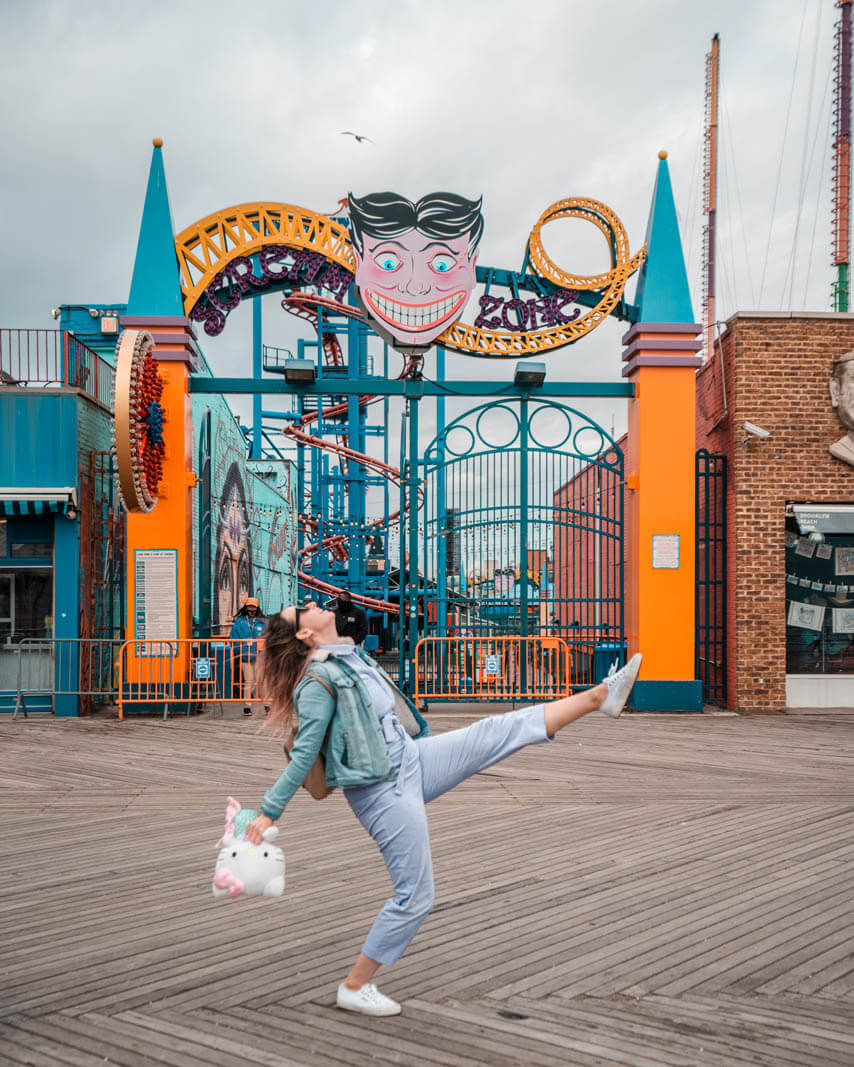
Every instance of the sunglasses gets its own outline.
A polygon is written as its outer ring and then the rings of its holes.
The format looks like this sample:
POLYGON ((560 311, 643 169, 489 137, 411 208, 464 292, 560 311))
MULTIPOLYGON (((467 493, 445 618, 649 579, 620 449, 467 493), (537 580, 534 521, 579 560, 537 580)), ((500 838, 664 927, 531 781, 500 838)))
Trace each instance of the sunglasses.
MULTIPOLYGON (((300 619, 302 614, 309 610, 309 602, 304 602, 303 604, 295 605, 295 626, 298 631, 300 628, 300 619)), ((318 602, 312 601, 311 603, 315 605, 318 602)))

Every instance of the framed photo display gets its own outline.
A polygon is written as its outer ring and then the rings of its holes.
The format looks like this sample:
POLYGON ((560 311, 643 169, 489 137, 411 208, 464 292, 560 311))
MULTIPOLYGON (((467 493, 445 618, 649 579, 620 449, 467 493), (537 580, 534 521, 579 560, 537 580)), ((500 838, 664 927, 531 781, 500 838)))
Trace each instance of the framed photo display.
POLYGON ((819 605, 808 604, 796 601, 790 601, 787 623, 790 626, 817 631, 822 631, 826 607, 819 605))
POLYGON ((837 576, 848 575, 854 575, 854 546, 840 546, 835 548, 835 571, 837 576))

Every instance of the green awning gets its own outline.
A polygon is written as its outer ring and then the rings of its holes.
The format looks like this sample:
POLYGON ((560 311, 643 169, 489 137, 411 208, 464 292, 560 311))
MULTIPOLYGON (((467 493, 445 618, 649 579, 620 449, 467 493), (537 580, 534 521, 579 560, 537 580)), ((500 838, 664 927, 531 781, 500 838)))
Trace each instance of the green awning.
POLYGON ((38 487, 0 487, 0 516, 33 517, 49 514, 67 514, 70 508, 76 512, 77 506, 76 489, 72 487, 38 487))

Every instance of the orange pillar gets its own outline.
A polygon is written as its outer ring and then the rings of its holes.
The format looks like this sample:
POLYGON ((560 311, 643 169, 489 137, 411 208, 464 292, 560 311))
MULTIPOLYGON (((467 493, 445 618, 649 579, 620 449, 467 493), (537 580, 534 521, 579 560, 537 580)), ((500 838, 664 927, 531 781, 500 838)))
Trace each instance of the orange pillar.
MULTIPOLYGON (((193 332, 188 319, 177 316, 126 316, 121 319, 122 328, 148 330, 155 342, 153 353, 158 360, 160 373, 165 383, 161 403, 164 409, 164 432, 165 453, 157 503, 151 513, 129 513, 127 519, 126 641, 140 636, 136 623, 136 613, 139 608, 136 583, 138 554, 154 550, 174 551, 176 580, 176 637, 192 638, 193 594, 193 491, 196 481, 193 465, 193 436, 192 407, 188 384, 197 355, 193 332)), ((186 669, 185 652, 173 666, 182 670, 186 669)), ((164 602, 171 597, 171 591, 164 589, 164 602)))
POLYGON ((626 457, 626 627, 630 649, 645 654, 640 678, 632 695, 636 710, 701 710, 703 690, 695 672, 695 370, 702 363, 697 355, 699 324, 638 323, 624 336, 623 375, 635 384, 635 397, 629 401, 628 438, 626 457))

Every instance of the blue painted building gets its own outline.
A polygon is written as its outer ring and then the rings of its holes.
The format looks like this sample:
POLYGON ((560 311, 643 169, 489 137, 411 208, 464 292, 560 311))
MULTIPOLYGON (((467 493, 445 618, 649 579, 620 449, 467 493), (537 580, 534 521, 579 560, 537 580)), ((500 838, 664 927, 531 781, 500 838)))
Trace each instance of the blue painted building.
MULTIPOLYGON (((117 339, 128 315, 182 314, 173 231, 159 145, 152 159, 129 303, 65 305, 53 311, 57 330, 0 329, 0 713, 14 711, 24 687, 26 708, 73 716, 89 710, 92 701, 78 693, 108 691, 115 683, 116 651, 124 635, 125 588, 124 516, 116 493, 113 448, 113 372, 117 339)), ((296 597, 296 470, 289 460, 248 460, 244 434, 224 398, 199 395, 193 397, 194 453, 198 483, 194 505, 194 634, 228 633, 234 615, 248 595, 259 596, 265 611, 276 611, 296 597)), ((200 352, 195 373, 211 374, 200 352)))
MULTIPOLYGON (((116 597, 101 560, 93 557, 108 546, 100 531, 105 491, 109 508, 112 485, 110 462, 112 423, 110 411, 111 364, 67 331, 3 331, 0 335, 0 634, 0 711, 14 707, 19 663, 17 644, 24 643, 45 650, 45 641, 89 636, 106 626, 105 638, 115 636, 109 620, 118 620, 118 606, 99 603, 99 596, 116 597)), ((76 700, 58 704, 57 713, 76 713, 76 700)), ((101 323, 87 314, 89 332, 101 323)), ((45 688, 42 670, 40 686, 45 688)))

